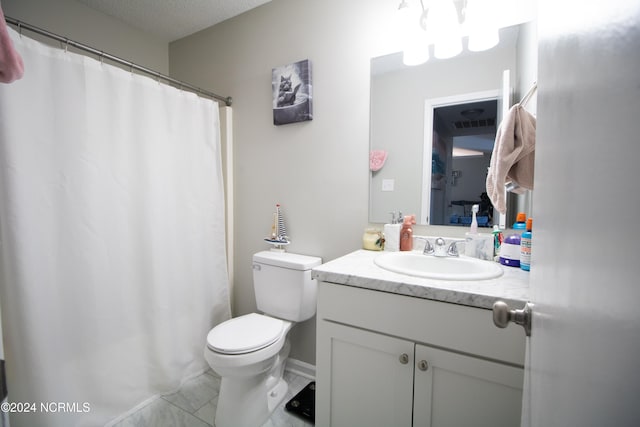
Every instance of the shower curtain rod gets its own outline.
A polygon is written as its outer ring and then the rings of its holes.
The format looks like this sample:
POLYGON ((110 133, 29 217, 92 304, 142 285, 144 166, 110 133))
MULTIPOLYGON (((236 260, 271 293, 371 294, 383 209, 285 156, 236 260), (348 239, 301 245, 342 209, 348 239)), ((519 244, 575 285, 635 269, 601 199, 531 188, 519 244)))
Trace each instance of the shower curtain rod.
POLYGON ((131 70, 135 70, 163 80, 178 86, 181 89, 187 89, 198 94, 224 102, 226 106, 231 106, 232 102, 232 98, 218 95, 214 93, 197 87, 173 78, 151 69, 136 64, 132 62, 104 52, 84 44, 77 42, 23 22, 10 17, 5 16, 5 21, 9 24, 16 26, 19 32, 24 29, 55 40, 65 44, 65 46, 70 46, 95 55, 101 59, 107 59, 111 61, 130 68, 131 70))

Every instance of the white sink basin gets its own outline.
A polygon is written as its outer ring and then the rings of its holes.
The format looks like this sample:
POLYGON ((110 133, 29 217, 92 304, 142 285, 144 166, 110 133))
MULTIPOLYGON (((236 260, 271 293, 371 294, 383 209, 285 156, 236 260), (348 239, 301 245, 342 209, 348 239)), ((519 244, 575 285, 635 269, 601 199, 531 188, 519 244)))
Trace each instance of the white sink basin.
POLYGON ((388 252, 378 256, 373 260, 377 266, 390 271, 411 276, 443 280, 485 280, 499 277, 504 273, 499 264, 492 262, 464 256, 456 257, 437 257, 416 252, 388 252))

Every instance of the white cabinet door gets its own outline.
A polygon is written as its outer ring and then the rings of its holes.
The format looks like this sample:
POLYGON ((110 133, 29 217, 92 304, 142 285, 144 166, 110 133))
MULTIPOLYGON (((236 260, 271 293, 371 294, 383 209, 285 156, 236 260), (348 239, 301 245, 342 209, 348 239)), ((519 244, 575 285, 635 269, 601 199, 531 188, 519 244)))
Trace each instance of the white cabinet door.
POLYGON ((416 344, 415 354, 414 427, 518 427, 520 422, 523 376, 523 369, 487 360, 416 344))
POLYGON ((320 343, 323 351, 317 363, 329 377, 318 377, 318 392, 326 386, 323 395, 328 397, 329 405, 321 400, 317 408, 316 423, 319 427, 329 426, 340 427, 348 426, 387 427, 410 427, 412 422, 413 373, 414 359, 414 343, 395 338, 329 322, 322 321, 320 343))

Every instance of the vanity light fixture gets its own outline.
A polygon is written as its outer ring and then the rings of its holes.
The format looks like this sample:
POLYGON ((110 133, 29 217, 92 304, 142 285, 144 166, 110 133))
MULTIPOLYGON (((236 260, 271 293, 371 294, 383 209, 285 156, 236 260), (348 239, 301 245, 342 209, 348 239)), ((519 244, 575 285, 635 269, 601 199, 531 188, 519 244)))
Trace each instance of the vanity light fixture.
POLYGON ((422 12, 416 8, 412 8, 406 0, 402 0, 398 8, 397 19, 398 31, 401 37, 403 48, 403 63, 408 66, 420 65, 429 59, 429 51, 425 33, 420 23, 422 12))
POLYGON ((495 46, 499 43, 499 29, 497 23, 498 8, 496 0, 467 0, 465 11, 465 24, 468 34, 468 49, 475 52, 487 50, 495 46))
POLYGON ((429 58, 429 49, 428 44, 426 41, 426 34, 417 26, 413 26, 409 32, 409 36, 405 42, 403 53, 403 63, 408 66, 413 66, 425 63, 429 58))
POLYGON ((406 26, 411 25, 412 17, 412 9, 409 4, 407 0, 401 0, 400 4, 399 4, 396 17, 397 21, 397 30, 403 33, 406 28, 406 26))
POLYGON ((431 0, 429 9, 427 12, 426 29, 431 35, 434 45, 434 57, 441 59, 452 58, 462 52, 462 44, 457 10, 452 0, 431 0))
POLYGON ((401 37, 403 49, 403 63, 408 66, 420 65, 429 59, 429 45, 434 44, 434 57, 441 59, 454 57, 462 52, 462 38, 463 32, 469 36, 467 48, 471 51, 480 51, 489 49, 497 45, 499 41, 498 27, 496 18, 498 11, 497 0, 465 0, 461 10, 465 18, 464 25, 460 24, 458 11, 454 0, 401 0, 397 14, 398 33, 401 37), (419 5, 411 6, 419 1, 419 5))

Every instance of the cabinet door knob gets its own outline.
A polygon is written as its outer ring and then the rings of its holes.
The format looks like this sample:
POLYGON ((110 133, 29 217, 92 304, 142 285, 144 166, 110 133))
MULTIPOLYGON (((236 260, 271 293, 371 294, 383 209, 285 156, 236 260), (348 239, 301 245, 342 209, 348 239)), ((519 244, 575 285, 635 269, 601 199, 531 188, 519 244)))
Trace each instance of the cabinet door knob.
POLYGON ((409 358, 408 354, 404 353, 400 355, 399 360, 401 364, 407 364, 409 362, 409 358))
POLYGON ((427 371, 429 367, 428 362, 425 360, 421 360, 418 364, 418 368, 422 371, 427 371))

